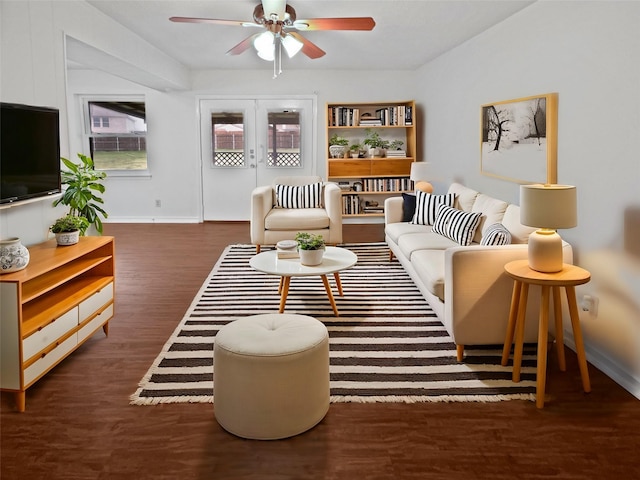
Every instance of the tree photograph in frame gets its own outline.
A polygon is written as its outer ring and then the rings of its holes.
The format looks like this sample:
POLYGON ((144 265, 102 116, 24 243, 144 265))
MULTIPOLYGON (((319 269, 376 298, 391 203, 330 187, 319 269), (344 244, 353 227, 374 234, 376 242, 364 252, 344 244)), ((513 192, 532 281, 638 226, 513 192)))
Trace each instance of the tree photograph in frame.
POLYGON ((481 110, 481 174, 521 183, 557 183, 557 131, 558 93, 540 95, 482 105, 481 110))

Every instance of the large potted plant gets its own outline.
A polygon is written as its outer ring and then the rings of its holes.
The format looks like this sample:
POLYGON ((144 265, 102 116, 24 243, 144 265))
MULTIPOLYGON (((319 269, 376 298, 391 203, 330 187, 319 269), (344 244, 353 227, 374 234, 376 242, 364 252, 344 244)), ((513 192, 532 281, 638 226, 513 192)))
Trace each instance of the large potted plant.
MULTIPOLYGON (((69 207, 68 215, 85 218, 89 226, 93 225, 98 233, 102 235, 103 227, 100 215, 107 219, 108 215, 101 206, 105 202, 99 195, 104 193, 106 187, 101 183, 106 176, 106 172, 96 171, 91 157, 78 153, 81 164, 76 164, 65 158, 60 159, 68 170, 63 170, 61 174, 62 184, 67 186, 61 197, 54 201, 53 206, 61 204, 69 207)), ((88 228, 86 228, 81 232, 83 236, 88 228)))
POLYGON ((298 232, 295 237, 298 247, 301 265, 312 266, 321 264, 325 248, 325 242, 322 235, 316 235, 302 232, 298 232))
POLYGON ((63 217, 58 218, 50 227, 50 231, 55 234, 56 238, 57 244, 63 246, 72 245, 78 243, 80 235, 84 235, 85 231, 90 225, 88 220, 85 217, 68 214, 63 217))

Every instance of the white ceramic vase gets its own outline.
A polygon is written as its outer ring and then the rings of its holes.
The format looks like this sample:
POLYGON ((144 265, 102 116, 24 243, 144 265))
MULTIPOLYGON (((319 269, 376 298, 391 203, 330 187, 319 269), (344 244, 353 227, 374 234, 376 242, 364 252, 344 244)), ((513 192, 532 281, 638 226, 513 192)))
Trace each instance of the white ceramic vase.
POLYGON ((329 151, 332 158, 343 158, 346 151, 346 147, 341 145, 332 145, 329 147, 329 151))
POLYGON ((299 249, 300 262, 302 265, 309 266, 316 266, 321 264, 323 257, 324 253, 324 249, 308 250, 299 249))
POLYGON ((30 256, 28 249, 21 244, 20 238, 16 237, 12 237, 0 241, 0 273, 8 273, 18 271, 23 269, 29 264, 30 256))

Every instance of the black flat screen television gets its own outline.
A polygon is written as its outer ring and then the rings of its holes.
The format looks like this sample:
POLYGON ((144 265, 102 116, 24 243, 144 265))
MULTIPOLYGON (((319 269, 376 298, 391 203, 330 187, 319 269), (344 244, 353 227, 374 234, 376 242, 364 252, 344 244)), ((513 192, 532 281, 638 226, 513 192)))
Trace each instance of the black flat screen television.
POLYGON ((0 103, 0 205, 40 197, 49 196, 61 192, 60 151, 59 110, 54 108, 5 103, 0 103))

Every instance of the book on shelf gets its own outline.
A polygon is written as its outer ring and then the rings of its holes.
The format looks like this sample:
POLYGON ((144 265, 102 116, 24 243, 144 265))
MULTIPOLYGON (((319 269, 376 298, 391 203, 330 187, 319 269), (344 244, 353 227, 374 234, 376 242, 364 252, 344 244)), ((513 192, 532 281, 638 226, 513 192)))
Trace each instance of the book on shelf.
POLYGON ((386 155, 387 158, 406 158, 406 151, 404 150, 387 150, 386 155))

